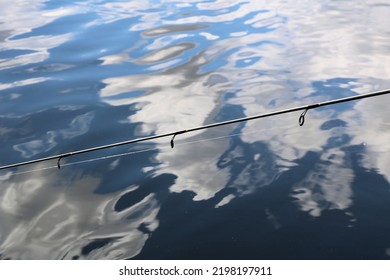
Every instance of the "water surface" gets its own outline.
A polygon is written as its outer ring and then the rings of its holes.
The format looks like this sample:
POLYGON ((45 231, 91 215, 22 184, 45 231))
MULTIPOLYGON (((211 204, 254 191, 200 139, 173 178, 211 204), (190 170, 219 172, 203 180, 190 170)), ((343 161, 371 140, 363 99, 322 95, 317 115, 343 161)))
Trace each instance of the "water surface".
MULTIPOLYGON (((304 127, 298 125, 299 112, 176 136, 174 150, 169 147, 169 139, 161 139, 63 159, 61 170, 54 161, 2 171, 0 175, 0 259, 390 259, 390 143, 390 97, 383 96, 308 111, 304 127)), ((3 165, 221 121, 390 88, 389 4, 382 0, 352 1, 245 1, 241 0, 145 1, 28 1, 2 1, 0 24, 0 164, 3 165)))

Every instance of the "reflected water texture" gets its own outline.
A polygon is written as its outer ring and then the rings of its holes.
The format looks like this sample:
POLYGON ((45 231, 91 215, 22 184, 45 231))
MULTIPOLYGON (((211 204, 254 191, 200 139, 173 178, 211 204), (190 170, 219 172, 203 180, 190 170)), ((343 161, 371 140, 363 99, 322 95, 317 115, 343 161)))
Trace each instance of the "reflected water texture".
MULTIPOLYGON (((390 88, 390 5, 383 0, 347 1, 262 1, 226 0, 92 1, 17 0, 3 2, 0 17, 0 164, 4 165, 145 136, 170 132, 206 124, 390 88)), ((169 147, 169 139, 161 139, 63 159, 61 170, 54 161, 1 171, 0 176, 0 259, 390 259, 390 111, 390 95, 375 98, 310 110, 302 127, 298 125, 299 112, 176 136, 174 150, 169 147)))

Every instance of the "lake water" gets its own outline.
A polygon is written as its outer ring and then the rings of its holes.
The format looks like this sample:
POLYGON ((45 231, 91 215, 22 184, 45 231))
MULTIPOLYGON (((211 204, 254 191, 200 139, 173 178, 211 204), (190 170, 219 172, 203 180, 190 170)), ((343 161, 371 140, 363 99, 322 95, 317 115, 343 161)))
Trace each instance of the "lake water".
MULTIPOLYGON (((0 165, 4 165, 177 130, 390 88, 390 4, 386 0, 298 1, 191 0, 77 1, 1 0, 0 21, 0 165)), ((179 135, 175 139, 175 149, 170 148, 170 137, 62 159, 58 170, 56 160, 0 171, 0 259, 390 259, 390 95, 309 110, 303 127, 298 124, 299 112, 179 135)))

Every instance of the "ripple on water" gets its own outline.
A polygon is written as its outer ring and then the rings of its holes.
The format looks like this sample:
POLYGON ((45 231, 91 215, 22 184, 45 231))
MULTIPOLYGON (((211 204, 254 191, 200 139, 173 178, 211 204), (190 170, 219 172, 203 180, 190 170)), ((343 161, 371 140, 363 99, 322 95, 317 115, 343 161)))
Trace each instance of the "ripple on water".
MULTIPOLYGON (((389 87, 389 5, 377 0, 362 2, 286 1, 204 0, 188 1, 96 1, 72 2, 35 0, 4 3, 0 12, 0 144, 1 164, 30 159, 171 131, 382 89, 389 87)), ((63 168, 57 170, 55 161, 17 169, 20 174, 0 173, 0 257, 18 259, 76 259, 173 258, 292 259, 389 258, 390 229, 387 220, 390 178, 388 97, 384 97, 310 111, 304 127, 298 126, 298 113, 181 135, 175 138, 175 149, 170 148, 168 139, 104 151, 95 154, 63 159, 63 168), (103 158, 115 154, 124 156, 103 158)))

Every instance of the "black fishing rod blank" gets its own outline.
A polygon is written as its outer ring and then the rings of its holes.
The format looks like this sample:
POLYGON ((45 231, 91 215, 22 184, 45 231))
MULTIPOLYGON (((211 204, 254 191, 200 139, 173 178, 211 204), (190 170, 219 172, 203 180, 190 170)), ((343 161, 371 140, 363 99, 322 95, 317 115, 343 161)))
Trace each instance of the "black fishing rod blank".
POLYGON ((305 114, 311 109, 357 100, 388 94, 390 93, 390 89, 379 91, 348 97, 317 103, 280 110, 267 113, 220 122, 210 124, 177 131, 145 137, 99 146, 51 156, 31 160, 2 166, 1 165, 0 170, 27 165, 40 162, 57 159, 57 165, 59 169, 61 167, 60 163, 61 159, 72 156, 111 148, 126 145, 172 136, 170 143, 172 148, 174 148, 174 141, 176 136, 181 134, 227 125, 258 119, 294 112, 304 110, 299 119, 299 125, 302 126, 305 121, 305 114))

